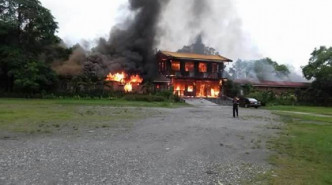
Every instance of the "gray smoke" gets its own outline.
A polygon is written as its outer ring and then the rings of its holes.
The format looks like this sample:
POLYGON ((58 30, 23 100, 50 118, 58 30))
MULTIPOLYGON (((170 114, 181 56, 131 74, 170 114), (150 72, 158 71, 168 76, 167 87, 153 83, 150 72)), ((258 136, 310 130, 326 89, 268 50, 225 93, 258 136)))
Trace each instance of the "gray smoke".
POLYGON ((270 81, 279 81, 302 82, 307 82, 307 80, 306 80, 295 72, 293 67, 284 65, 280 65, 276 62, 275 62, 268 58, 263 59, 247 61, 243 60, 237 60, 230 69, 228 69, 229 76, 228 77, 234 80, 247 80, 255 82, 270 81), (288 69, 286 70, 279 69, 283 67, 288 69))
POLYGON ((240 17, 238 16, 234 1, 228 0, 171 0, 168 5, 160 23, 160 26, 163 31, 162 39, 158 48, 166 50, 174 51, 186 45, 196 42, 198 36, 201 35, 202 43, 219 51, 221 55, 234 60, 238 58, 250 59, 253 58, 261 58, 263 57, 255 47, 248 34, 242 29, 242 23, 240 17))
POLYGON ((108 40, 101 38, 95 48, 93 49, 92 54, 87 60, 85 66, 94 69, 98 69, 97 73, 101 76, 105 76, 108 72, 115 72, 124 71, 130 73, 137 73, 141 74, 146 78, 152 77, 156 71, 155 68, 156 63, 154 58, 155 48, 159 41, 156 39, 158 24, 161 13, 168 1, 169 0, 129 0, 129 9, 133 15, 133 19, 126 19, 126 22, 114 27, 111 32, 110 36, 108 40))
POLYGON ((194 53, 208 55, 219 55, 219 54, 214 48, 206 46, 203 42, 202 40, 202 36, 201 34, 197 36, 195 43, 194 43, 191 45, 185 46, 181 49, 180 49, 176 52, 185 53, 194 53))

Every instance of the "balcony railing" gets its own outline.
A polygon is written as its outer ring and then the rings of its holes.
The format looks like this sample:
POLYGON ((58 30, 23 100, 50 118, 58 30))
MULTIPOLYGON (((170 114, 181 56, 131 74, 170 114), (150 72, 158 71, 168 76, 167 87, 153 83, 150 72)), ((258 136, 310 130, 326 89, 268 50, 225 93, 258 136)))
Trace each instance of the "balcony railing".
POLYGON ((197 72, 199 73, 191 72, 182 72, 182 73, 178 71, 179 72, 171 72, 170 75, 178 78, 192 78, 209 79, 219 79, 223 78, 221 77, 221 73, 206 73, 208 72, 203 73, 197 72))

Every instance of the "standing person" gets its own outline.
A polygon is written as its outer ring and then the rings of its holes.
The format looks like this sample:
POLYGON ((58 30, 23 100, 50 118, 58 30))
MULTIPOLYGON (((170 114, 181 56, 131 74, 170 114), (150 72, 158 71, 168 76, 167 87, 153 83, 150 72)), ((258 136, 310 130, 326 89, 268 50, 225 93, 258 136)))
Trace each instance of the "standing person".
POLYGON ((235 119, 235 116, 239 117, 238 116, 238 111, 239 99, 236 95, 233 99, 233 116, 235 119), (236 115, 234 114, 236 113, 236 115))

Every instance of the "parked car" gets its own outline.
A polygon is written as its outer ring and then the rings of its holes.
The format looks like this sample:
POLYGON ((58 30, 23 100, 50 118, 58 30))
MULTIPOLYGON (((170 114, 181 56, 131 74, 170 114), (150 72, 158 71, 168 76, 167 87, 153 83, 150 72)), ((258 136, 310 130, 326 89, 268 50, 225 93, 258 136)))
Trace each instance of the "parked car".
POLYGON ((253 98, 240 98, 239 104, 241 107, 250 108, 248 107, 253 107, 257 108, 261 106, 261 102, 253 98))

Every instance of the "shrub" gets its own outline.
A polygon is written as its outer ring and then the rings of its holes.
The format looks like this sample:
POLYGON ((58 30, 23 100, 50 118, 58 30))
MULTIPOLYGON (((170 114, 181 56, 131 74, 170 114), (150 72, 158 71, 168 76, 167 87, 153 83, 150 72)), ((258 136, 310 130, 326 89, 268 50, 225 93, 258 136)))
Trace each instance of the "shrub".
POLYGON ((276 100, 276 96, 274 92, 272 91, 256 91, 251 93, 247 96, 250 97, 254 98, 256 99, 260 101, 261 101, 262 105, 265 106, 266 104, 274 102, 276 100))
POLYGON ((166 98, 167 99, 171 99, 173 96, 173 91, 171 90, 164 90, 159 92, 158 92, 154 95, 159 96, 161 96, 166 98))

